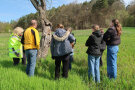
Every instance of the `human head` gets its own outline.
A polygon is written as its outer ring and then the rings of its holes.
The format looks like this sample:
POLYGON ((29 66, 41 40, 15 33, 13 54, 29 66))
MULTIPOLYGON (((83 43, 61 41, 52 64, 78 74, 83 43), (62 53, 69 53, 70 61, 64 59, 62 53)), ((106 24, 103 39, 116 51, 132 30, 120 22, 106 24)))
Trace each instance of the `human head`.
POLYGON ((96 24, 92 26, 92 30, 93 32, 97 30, 99 30, 99 25, 96 25, 96 24))
POLYGON ((72 28, 71 27, 67 27, 69 28, 66 28, 66 31, 72 32, 72 28))
POLYGON ((104 33, 104 29, 102 28, 100 28, 101 33, 105 34, 104 33))
POLYGON ((112 21, 112 25, 116 27, 119 23, 119 20, 117 19, 113 19, 112 21))
POLYGON ((112 27, 113 25, 116 29, 119 36, 122 34, 122 29, 121 24, 120 24, 118 19, 113 19, 112 22, 112 27))
POLYGON ((22 36, 24 30, 22 30, 24 29, 20 27, 16 27, 13 31, 13 33, 17 35, 22 36))
POLYGON ((37 21, 35 20, 31 20, 30 25, 35 28, 37 28, 37 21))
POLYGON ((64 29, 64 26, 62 24, 58 24, 57 27, 58 28, 64 29))

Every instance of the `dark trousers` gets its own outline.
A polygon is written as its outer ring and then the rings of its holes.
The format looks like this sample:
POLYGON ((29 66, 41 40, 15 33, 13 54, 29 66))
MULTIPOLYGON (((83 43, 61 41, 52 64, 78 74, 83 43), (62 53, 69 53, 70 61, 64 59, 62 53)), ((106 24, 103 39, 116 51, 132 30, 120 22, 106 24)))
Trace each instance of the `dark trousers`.
POLYGON ((102 55, 100 58, 100 67, 102 67, 103 66, 102 55))
POLYGON ((26 65, 26 58, 25 51, 23 51, 23 55, 22 62, 23 65, 26 65))
MULTIPOLYGON (((20 58, 13 58, 14 65, 18 65, 20 61, 20 58)), ((23 57, 22 60, 22 64, 25 65, 26 63, 26 59, 25 61, 23 57)))
POLYGON ((67 55, 66 56, 62 56, 58 57, 55 58, 55 79, 58 79, 60 76, 60 71, 61 61, 63 65, 62 72, 63 70, 62 77, 67 78, 68 76, 69 60, 69 57, 71 56, 67 55))

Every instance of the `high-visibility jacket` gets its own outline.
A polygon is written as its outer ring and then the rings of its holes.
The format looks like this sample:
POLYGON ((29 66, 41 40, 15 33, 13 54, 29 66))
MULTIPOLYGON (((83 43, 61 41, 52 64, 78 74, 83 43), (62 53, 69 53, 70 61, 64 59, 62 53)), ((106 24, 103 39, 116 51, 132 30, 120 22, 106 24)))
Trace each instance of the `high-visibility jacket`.
POLYGON ((8 43, 9 47, 9 56, 12 58, 22 58, 23 56, 23 51, 22 47, 21 40, 18 35, 12 34, 11 33, 9 40, 9 45, 8 43), (16 53, 20 54, 19 55, 19 57, 15 54, 16 53), (14 52, 13 50, 14 47, 14 52))
POLYGON ((40 42, 39 33, 34 27, 30 27, 26 29, 23 35, 21 43, 22 42, 24 45, 24 50, 33 49, 39 49, 40 47, 40 42))

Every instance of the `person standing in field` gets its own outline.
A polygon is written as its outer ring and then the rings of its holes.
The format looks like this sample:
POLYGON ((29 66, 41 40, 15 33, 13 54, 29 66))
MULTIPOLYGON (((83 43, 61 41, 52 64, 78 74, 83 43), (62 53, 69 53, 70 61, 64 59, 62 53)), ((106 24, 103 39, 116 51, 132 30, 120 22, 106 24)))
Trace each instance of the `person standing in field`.
MULTIPOLYGON (((73 56, 74 54, 74 47, 76 43, 76 38, 75 41, 72 43, 70 43, 72 47, 72 53, 70 54, 69 63, 69 70, 73 69, 72 68, 72 63, 74 60, 73 56)), ((72 29, 71 28, 67 28, 66 30, 67 32, 67 30, 71 32, 70 33, 75 39, 74 34, 73 32, 72 34, 72 29), (70 29, 71 30, 69 30, 69 29, 70 29)))
POLYGON ((113 19, 115 20, 112 20, 110 27, 109 29, 108 27, 108 29, 104 35, 104 37, 103 38, 107 45, 107 73, 109 78, 112 79, 112 78, 116 79, 117 75, 117 54, 119 49, 118 45, 122 42, 121 41, 120 37, 122 33, 122 29, 121 25, 117 19, 113 19))
POLYGON ((67 31, 65 30, 63 25, 62 24, 58 24, 57 27, 56 31, 55 32, 52 37, 51 44, 51 49, 52 59, 55 59, 55 79, 59 79, 60 75, 60 71, 61 61, 63 64, 63 69, 62 67, 63 74, 62 72, 62 77, 66 78, 68 77, 69 61, 70 55, 72 52, 72 48, 70 44, 71 42, 72 44, 75 40, 75 38, 71 35, 69 30, 67 31))
POLYGON ((103 62, 102 57, 103 53, 106 48, 106 43, 103 39, 104 34, 104 30, 101 28, 100 30, 102 35, 102 39, 100 49, 101 53, 100 62, 100 66, 103 66, 103 62))
POLYGON ((13 31, 13 32, 10 36, 9 41, 9 45, 8 43, 9 47, 9 55, 12 59, 13 58, 14 65, 18 65, 20 61, 21 58, 22 60, 22 64, 25 65, 25 61, 26 62, 24 58, 23 60, 23 51, 21 42, 21 38, 24 30, 22 30, 24 29, 20 27, 16 27, 13 31))
POLYGON ((36 63, 37 51, 40 47, 40 43, 39 32, 36 30, 37 26, 37 21, 36 20, 32 20, 30 24, 31 24, 31 26, 25 30, 21 41, 24 45, 24 48, 27 59, 27 63, 26 74, 30 76, 34 76, 34 74, 36 63))
POLYGON ((96 82, 100 82, 100 70, 99 72, 100 58, 101 54, 100 47, 102 39, 102 35, 100 29, 99 31, 99 26, 97 25, 93 25, 92 28, 92 33, 89 37, 88 40, 87 40, 85 45, 89 48, 87 49, 88 59, 88 77, 90 81, 92 75, 92 79, 96 82))
MULTIPOLYGON (((74 47, 76 43, 76 38, 75 40, 72 44, 71 42, 72 49, 72 53, 70 54, 69 63, 69 70, 73 69, 72 68, 72 63, 74 60, 74 56, 73 58, 74 52, 74 47)), ((73 32, 72 34, 72 30, 70 30, 70 34, 75 38, 73 32)))

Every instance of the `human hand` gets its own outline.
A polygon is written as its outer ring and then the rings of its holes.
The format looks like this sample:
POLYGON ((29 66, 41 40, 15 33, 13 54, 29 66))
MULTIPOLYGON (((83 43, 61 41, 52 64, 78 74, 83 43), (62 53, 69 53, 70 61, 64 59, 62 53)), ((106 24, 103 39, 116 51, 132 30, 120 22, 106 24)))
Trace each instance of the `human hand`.
POLYGON ((70 32, 72 31, 72 28, 70 27, 66 30, 70 32))
POLYGON ((110 39, 111 38, 106 39, 109 41, 110 39))
POLYGON ((18 58, 20 55, 19 53, 15 53, 18 58))

